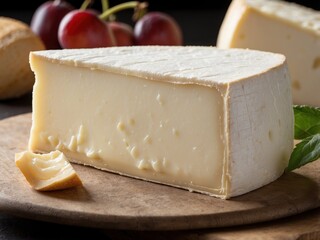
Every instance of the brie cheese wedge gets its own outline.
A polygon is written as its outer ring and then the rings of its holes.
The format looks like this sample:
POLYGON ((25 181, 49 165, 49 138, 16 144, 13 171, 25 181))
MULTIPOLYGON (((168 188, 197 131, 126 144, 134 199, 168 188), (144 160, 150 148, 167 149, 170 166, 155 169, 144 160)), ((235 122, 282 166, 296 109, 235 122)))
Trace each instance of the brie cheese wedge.
POLYGON ((249 192, 273 181, 281 176, 286 166, 293 147, 293 116, 290 80, 284 55, 242 49, 222 50, 212 47, 174 47, 142 46, 137 47, 55 50, 32 52, 30 56, 31 67, 36 76, 33 94, 33 119, 29 146, 30 150, 37 152, 48 152, 56 149, 64 152, 70 161, 129 176, 178 187, 226 199, 235 196, 249 192))
POLYGON ((295 104, 304 105, 320 106, 320 98, 319 94, 320 84, 320 12, 292 3, 276 0, 233 0, 224 19, 218 35, 217 44, 218 48, 248 48, 284 54, 287 59, 292 82, 293 100, 295 104))

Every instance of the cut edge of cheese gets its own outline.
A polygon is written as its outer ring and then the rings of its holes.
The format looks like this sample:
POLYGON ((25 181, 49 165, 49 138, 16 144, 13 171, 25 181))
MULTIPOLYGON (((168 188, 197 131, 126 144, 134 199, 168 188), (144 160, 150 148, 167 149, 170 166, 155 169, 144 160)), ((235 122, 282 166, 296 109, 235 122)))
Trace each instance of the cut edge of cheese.
POLYGON ((60 190, 83 185, 82 182, 72 166, 62 152, 56 150, 45 154, 39 154, 28 151, 21 152, 15 154, 15 161, 16 165, 20 170, 27 180, 31 187, 38 191, 49 191, 60 190))
POLYGON ((136 178, 173 186, 225 199, 249 192, 273 181, 282 175, 293 146, 293 116, 289 78, 284 55, 239 49, 223 50, 211 47, 123 47, 123 48, 34 52, 30 56, 31 66, 36 75, 33 99, 33 123, 28 147, 33 151, 46 152, 55 149, 61 150, 74 162, 136 178), (218 149, 223 148, 221 154, 222 158, 216 169, 220 168, 219 178, 213 186, 221 186, 216 189, 195 183, 202 181, 201 176, 206 176, 205 184, 216 167, 201 168, 192 161, 192 156, 201 156, 201 165, 215 160, 204 160, 208 156, 215 156, 210 148, 218 149), (204 67, 189 69, 192 55, 202 56, 202 59, 195 59, 193 63, 204 67), (149 160, 145 158, 153 154, 145 148, 151 143, 158 146, 152 149, 157 153, 149 160), (258 59, 265 67, 251 65, 257 64, 256 58, 251 58, 252 54, 266 56, 267 60, 263 57, 258 59), (220 58, 206 59, 211 51, 220 54, 220 58), (181 161, 182 155, 188 164, 195 167, 193 171, 184 166, 181 161), (229 63, 234 62, 239 52, 241 61, 237 61, 235 68, 229 63), (205 146, 208 141, 202 142, 202 138, 210 140, 211 147, 205 146), (182 52, 186 52, 188 62, 183 60, 182 52), (176 161, 180 164, 175 166, 174 155, 180 154, 176 161), (198 175, 192 180, 187 180, 192 174, 196 175, 196 170, 198 175), (66 109, 74 108, 71 116, 66 109), (78 91, 68 95, 76 86, 78 91), (182 141, 184 149, 178 153, 182 141), (197 131, 201 132, 201 137, 194 135, 197 131), (113 106, 117 106, 118 111, 112 111, 113 106), (182 115, 175 115, 179 108, 182 115), (107 102, 115 102, 106 108, 107 102), (186 127, 182 127, 177 123, 184 123, 186 127), (142 122, 145 128, 138 128, 142 122), (127 170, 122 164, 129 164, 127 170), (249 174, 257 181, 251 181, 249 174), (170 154, 161 154, 167 150, 170 154), (192 121, 196 116, 199 121, 192 121), (223 77, 219 79, 217 72, 223 77), (162 111, 164 115, 156 115, 162 111), (85 106, 86 111, 80 110, 85 106))

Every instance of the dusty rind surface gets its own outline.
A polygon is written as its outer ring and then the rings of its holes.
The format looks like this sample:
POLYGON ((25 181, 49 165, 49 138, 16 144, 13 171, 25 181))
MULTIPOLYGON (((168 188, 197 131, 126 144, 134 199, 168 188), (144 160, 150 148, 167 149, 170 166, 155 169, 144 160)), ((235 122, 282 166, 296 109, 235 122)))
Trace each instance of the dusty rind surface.
POLYGON ((269 70, 283 65, 285 61, 285 57, 280 54, 270 53, 259 51, 240 49, 225 50, 212 47, 188 47, 145 46, 141 47, 130 47, 104 48, 90 49, 90 56, 86 49, 70 49, 62 51, 52 50, 36 52, 32 52, 30 57, 36 56, 41 57, 49 61, 66 64, 79 67, 84 67, 103 70, 119 74, 136 76, 153 80, 177 83, 182 84, 197 84, 207 86, 214 86, 220 84, 226 84, 239 81, 262 74, 269 70))
POLYGON ((113 229, 150 230, 173 230, 207 228, 222 227, 261 222, 280 218, 297 214, 320 206, 320 160, 302 168, 295 172, 286 174, 273 183, 250 193, 226 201, 199 194, 191 193, 183 190, 152 183, 137 180, 74 164, 75 169, 84 181, 84 187, 48 193, 40 193, 30 188, 19 171, 14 164, 14 153, 23 151, 27 146, 29 131, 31 124, 31 114, 25 114, 19 116, 0 121, 0 150, 0 207, 1 211, 23 217, 63 224, 113 229))

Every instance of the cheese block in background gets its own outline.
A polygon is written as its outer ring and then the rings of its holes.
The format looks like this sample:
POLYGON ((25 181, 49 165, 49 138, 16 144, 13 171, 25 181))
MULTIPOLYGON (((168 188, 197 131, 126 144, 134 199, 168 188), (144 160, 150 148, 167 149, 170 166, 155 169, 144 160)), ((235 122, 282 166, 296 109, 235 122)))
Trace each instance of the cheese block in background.
POLYGON ((44 46, 41 40, 31 30, 28 25, 12 18, 0 17, 0 100, 18 97, 26 93, 31 91, 34 83, 34 75, 30 69, 29 60, 29 55, 30 51, 39 50, 43 50, 44 46))
POLYGON ((30 62, 36 78, 33 94, 33 119, 29 147, 34 152, 47 152, 57 149, 65 153, 71 161, 145 180, 171 185, 223 198, 228 198, 249 192, 278 178, 284 171, 293 147, 293 118, 290 82, 284 55, 239 49, 221 50, 211 47, 121 47, 115 48, 60 50, 40 51, 31 53, 30 62))
POLYGON ((292 81, 293 100, 295 104, 305 104, 315 106, 320 106, 320 97, 319 93, 320 85, 320 12, 292 3, 274 0, 233 0, 228 10, 218 35, 217 46, 221 48, 248 48, 274 52, 284 54, 287 58, 290 73, 292 81))

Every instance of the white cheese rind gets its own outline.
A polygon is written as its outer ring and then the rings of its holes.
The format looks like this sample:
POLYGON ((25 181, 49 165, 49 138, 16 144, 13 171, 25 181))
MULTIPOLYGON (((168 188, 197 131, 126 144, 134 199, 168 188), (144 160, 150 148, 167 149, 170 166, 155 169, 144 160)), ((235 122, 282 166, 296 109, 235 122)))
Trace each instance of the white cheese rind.
POLYGON ((230 191, 233 196, 245 193, 247 188, 255 189, 265 184, 265 180, 273 181, 283 174, 283 170, 287 165, 292 149, 293 130, 292 103, 290 86, 289 88, 290 80, 288 71, 283 71, 279 69, 275 69, 264 75, 255 77, 244 83, 238 83, 234 84, 229 93, 229 112, 230 116, 229 121, 229 141, 230 154, 229 152, 230 176, 236 181, 231 181, 230 191), (249 173, 246 169, 250 169, 249 173))
POLYGON ((217 44, 218 48, 247 48, 279 53, 284 54, 287 59, 292 82, 293 100, 294 104, 320 106, 320 101, 317 90, 320 86, 320 12, 295 4, 276 0, 233 0, 224 19, 218 35, 217 44))
POLYGON ((31 66, 36 75, 33 97, 33 122, 29 144, 30 150, 43 152, 59 149, 75 162, 134 177, 162 183, 204 193, 222 198, 227 198, 248 192, 273 181, 282 174, 292 149, 293 141, 293 116, 291 102, 290 82, 284 57, 277 54, 243 50, 221 50, 209 47, 131 47, 121 48, 52 51, 36 52, 31 54, 31 66), (251 69, 255 59, 259 64, 251 69), (278 126, 279 118, 285 126, 278 126), (193 59, 189 56, 198 56, 199 59, 193 59), (253 182, 250 174, 256 178, 253 182))
POLYGON ((90 55, 87 50, 75 49, 66 49, 62 51, 51 50, 34 52, 36 56, 43 58, 55 63, 63 62, 63 64, 80 67, 84 67, 116 73, 144 78, 144 79, 168 82, 182 84, 197 84, 205 86, 215 86, 219 84, 226 84, 248 78, 278 66, 285 61, 285 57, 280 54, 270 54, 259 51, 246 51, 235 49, 228 52, 211 47, 191 47, 183 48, 157 47, 148 46, 131 48, 125 47, 121 47, 105 49, 102 48, 90 49, 90 55), (235 65, 235 57, 237 61, 235 65))

